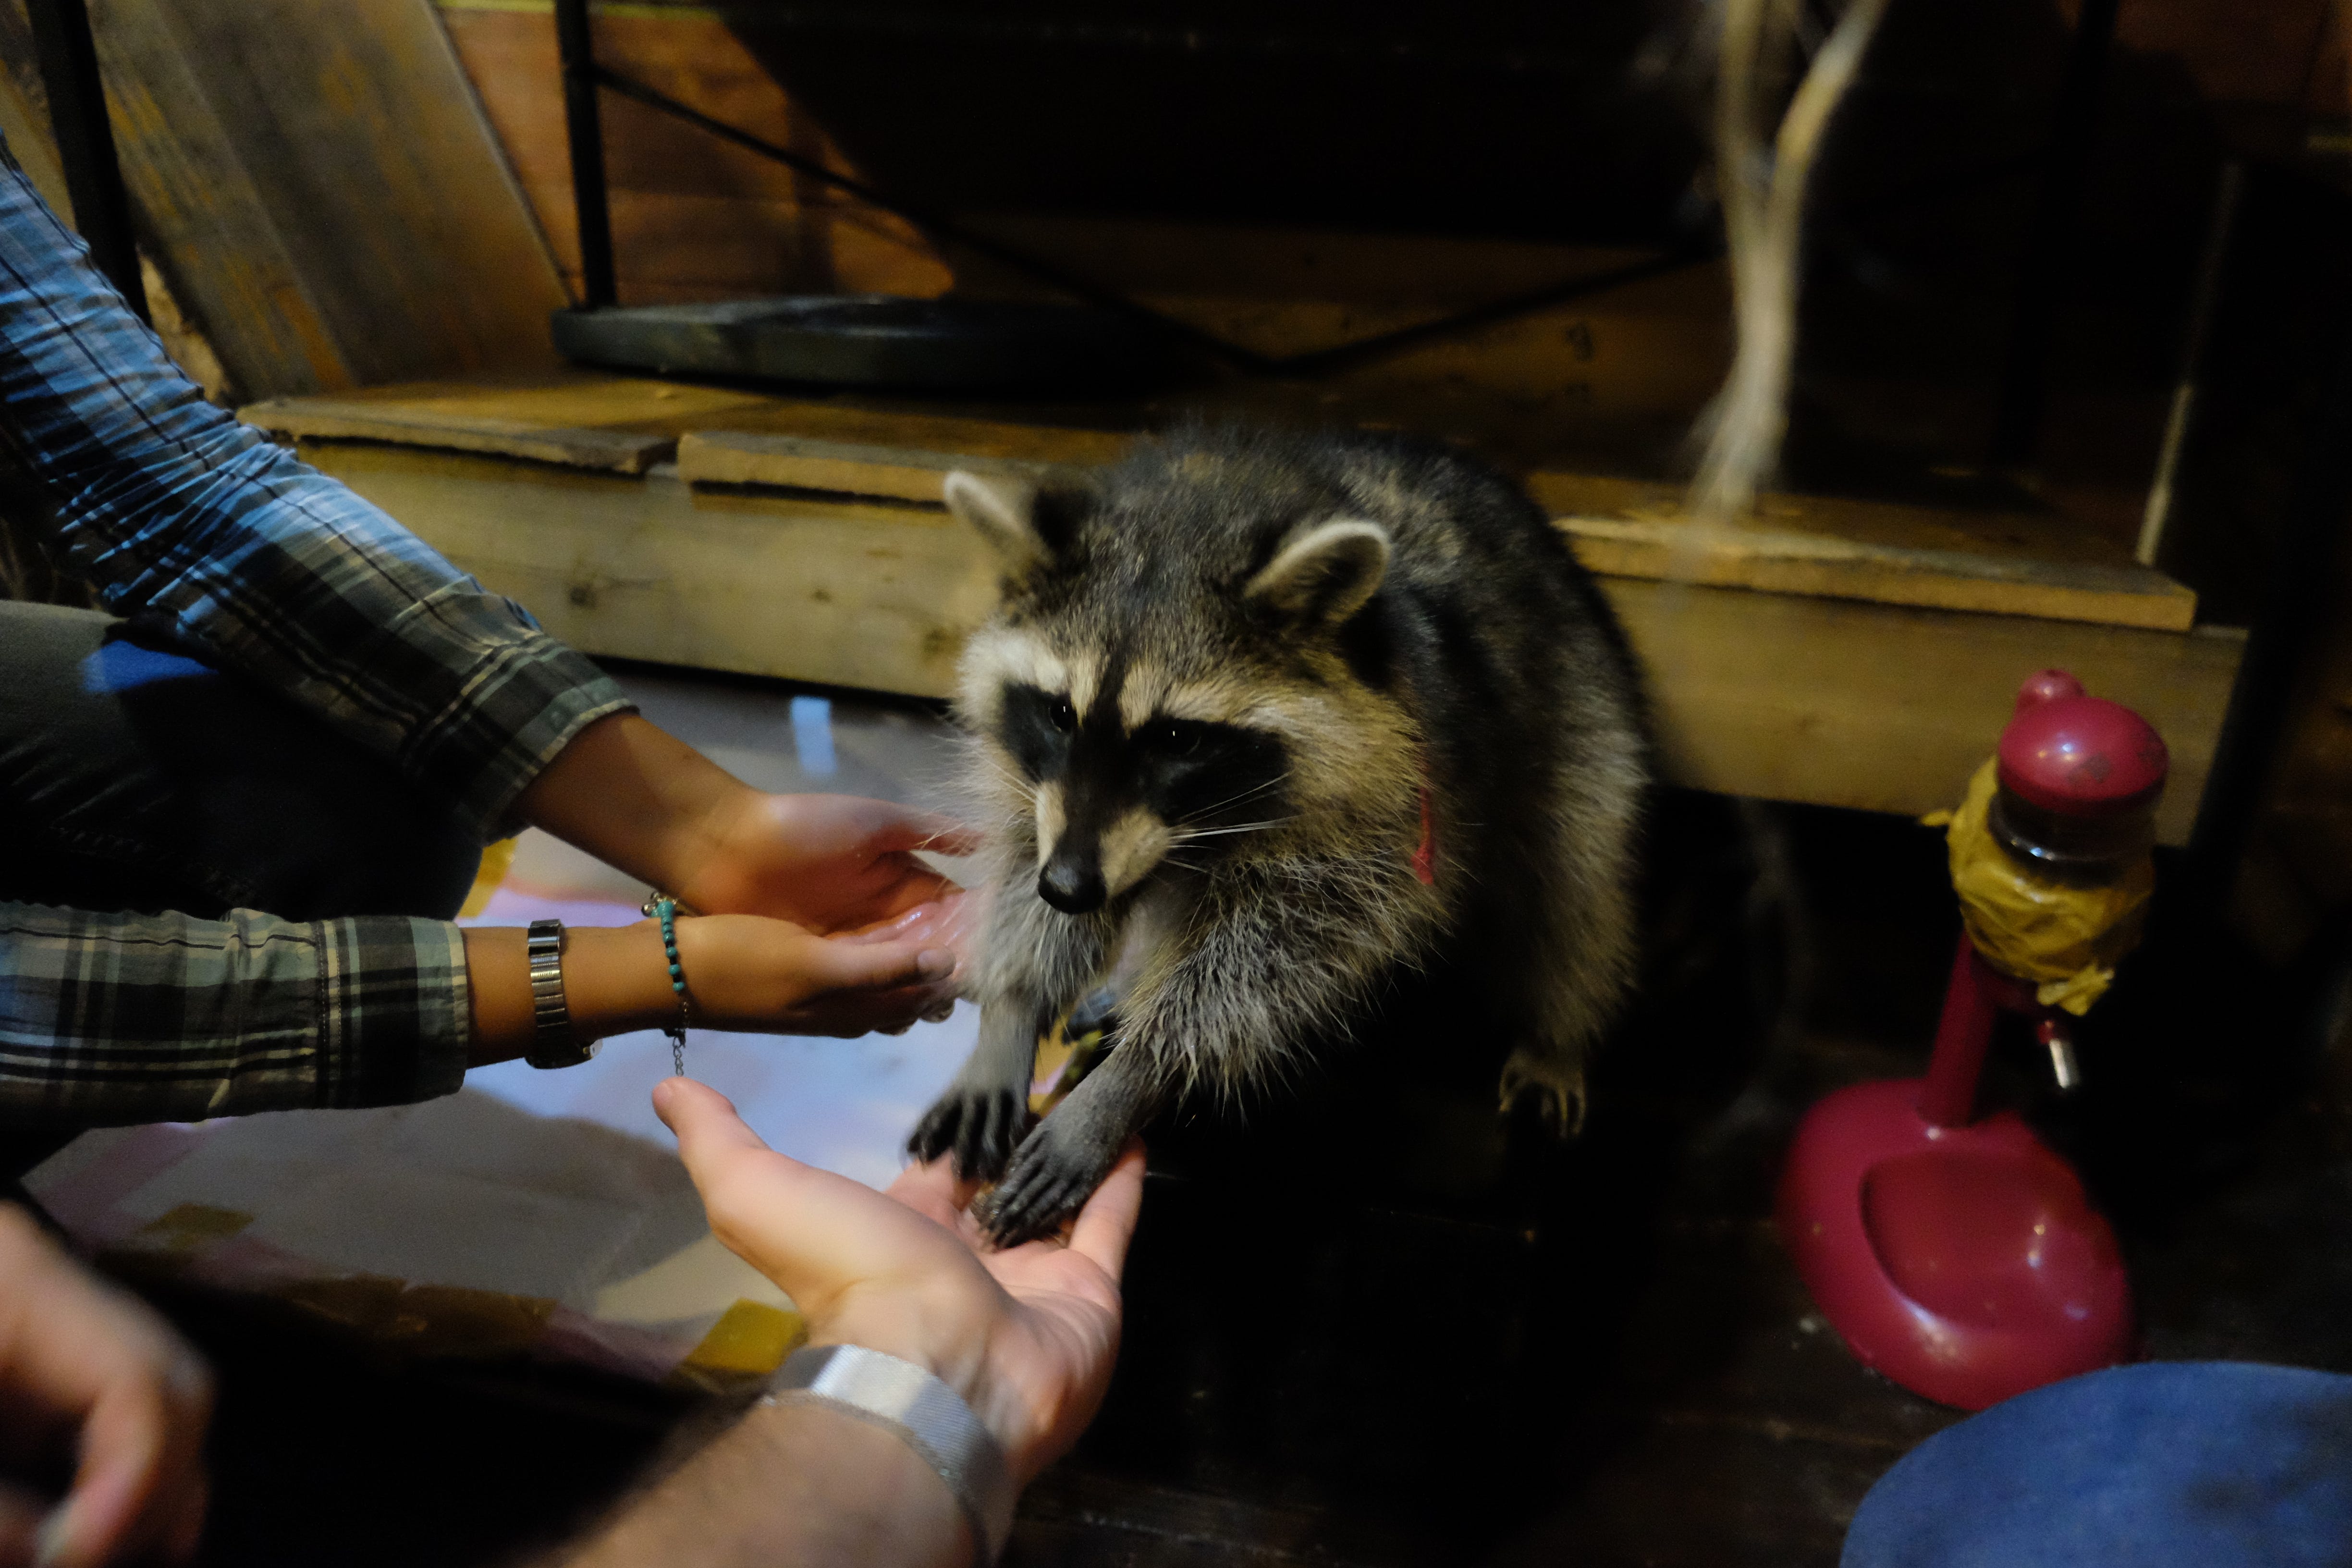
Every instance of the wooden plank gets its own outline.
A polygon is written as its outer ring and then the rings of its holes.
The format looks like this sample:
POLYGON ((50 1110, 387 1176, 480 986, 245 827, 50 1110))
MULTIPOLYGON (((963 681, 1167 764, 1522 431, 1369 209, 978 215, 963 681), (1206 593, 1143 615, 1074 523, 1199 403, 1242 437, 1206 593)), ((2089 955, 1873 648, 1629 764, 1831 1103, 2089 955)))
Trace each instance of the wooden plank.
MULTIPOLYGON (((1974 514, 1819 498, 1769 497, 1756 523, 1707 529, 1681 516, 1679 490, 1663 485, 1553 473, 1531 475, 1530 490, 1553 509, 1587 567, 1600 574, 1929 607, 2185 631, 2194 623, 2195 595, 2112 546, 2054 520, 2001 514, 1974 514)), ((1103 461, 1117 453, 1122 438, 1101 432, 973 424, 935 432, 940 446, 914 446, 888 416, 859 419, 896 440, 875 445, 706 430, 688 435, 679 448, 681 474, 690 481, 801 487, 891 499, 936 501, 943 473, 960 465, 1024 469, 1103 461)), ((804 417, 798 409, 767 411, 781 422, 804 417)), ((815 416, 849 425, 838 408, 815 416)))
MULTIPOLYGON (((936 502, 942 475, 959 465, 1022 472, 1113 460, 1131 438, 1127 433, 877 406, 850 400, 793 399, 579 373, 539 381, 390 386, 348 398, 287 400, 247 412, 253 422, 296 436, 364 437, 640 472, 667 450, 635 437, 677 437, 680 474, 690 482, 816 489, 888 500, 936 502)), ((2193 624, 2197 601, 2190 590, 2132 561, 2119 545, 2059 518, 1903 506, 1832 498, 1767 495, 1755 520, 1731 526, 1697 525, 1683 514, 1679 489, 1664 484, 1540 470, 1527 477, 1531 493, 1552 511, 1589 568, 1606 575, 2182 632, 2193 624)))
POLYGON ((583 468, 638 474, 672 455, 677 443, 672 437, 587 428, 537 426, 527 422, 484 417, 436 419, 428 415, 361 405, 345 414, 320 405, 330 399, 268 401, 238 411, 242 420, 274 433, 301 437, 375 439, 432 448, 489 453, 583 468))
POLYGON ((1700 525, 1684 515, 1681 490, 1671 486, 1581 475, 1536 473, 1528 488, 1575 539, 1580 560, 1600 574, 1915 605, 2186 632, 2195 622, 2196 595, 2173 580, 2134 562, 2120 545, 2060 519, 2028 514, 1960 511, 1825 498, 1767 495, 1753 520, 1732 525, 1700 525))
POLYGON ((937 698, 950 692, 961 640, 985 617, 995 595, 994 577, 971 531, 940 509, 699 491, 663 473, 644 479, 371 444, 302 442, 301 454, 389 511, 461 566, 531 608, 553 634, 589 652, 937 698))
MULTIPOLYGON (((543 241, 489 134, 429 0, 356 0, 323 9, 298 0, 94 0, 91 16, 125 174, 144 238, 246 396, 266 396, 486 368, 553 364, 545 318, 565 300, 543 241)), ((36 78, 20 0, 0 5, 0 55, 21 81, 36 78)))
MULTIPOLYGON (((993 572, 979 542, 936 508, 696 489, 665 473, 639 479, 374 445, 305 442, 304 456, 401 519, 462 567, 532 608, 554 634, 594 653, 931 697, 949 694, 960 646, 993 604, 993 572)), ((2074 669, 2094 691, 2138 707, 2168 739, 2176 769, 2158 821, 2166 843, 2183 842, 2201 788, 2242 644, 2231 637, 1612 578, 1603 583, 1647 668, 1669 778, 1724 793, 1909 814, 1949 805, 1994 742, 2023 676, 2052 664, 2074 669)))
POLYGON ((929 416, 929 431, 909 430, 908 419, 827 405, 765 411, 767 417, 813 433, 768 435, 712 429, 691 432, 678 445, 679 472, 689 482, 815 489, 884 499, 938 503, 943 477, 953 468, 1031 475, 1111 461, 1130 443, 1127 434, 929 416), (913 445, 905 437, 929 433, 931 444, 913 445), (884 443, 855 438, 863 434, 899 437, 884 443))
POLYGON ((2040 668, 2070 668, 2093 691, 2139 710, 2164 736, 2173 756, 2172 780, 2158 816, 2160 837, 2168 845, 2186 842, 2244 642, 2233 632, 2181 634, 2023 616, 1973 614, 1616 578, 1602 581, 1651 681, 1667 772, 1676 782, 1726 793, 1915 815, 1952 804, 2012 712, 2018 683, 2040 668))
POLYGON ((488 453, 578 468, 636 474, 671 456, 680 434, 698 421, 758 410, 770 401, 751 394, 660 381, 564 371, 517 377, 407 384, 335 395, 272 399, 240 409, 238 416, 260 428, 289 437, 370 439, 426 448, 488 453))
POLYGON ((688 483, 800 489, 935 505, 940 500, 945 475, 958 468, 1001 474, 1039 476, 1053 471, 1053 464, 825 441, 793 437, 713 432, 687 434, 677 446, 678 474, 688 483))

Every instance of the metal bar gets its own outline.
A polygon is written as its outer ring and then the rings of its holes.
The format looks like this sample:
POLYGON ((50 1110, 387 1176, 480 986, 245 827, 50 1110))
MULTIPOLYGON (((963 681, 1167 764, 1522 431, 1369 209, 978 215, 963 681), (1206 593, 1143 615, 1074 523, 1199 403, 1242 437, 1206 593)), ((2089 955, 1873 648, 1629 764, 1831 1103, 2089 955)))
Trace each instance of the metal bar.
POLYGON ((2157 567, 2169 519, 2179 467, 2191 425, 2211 315, 2224 266, 2242 180, 2242 164, 2234 159, 2223 163, 2209 221, 2207 238, 2193 289, 2186 331, 2180 374, 2176 385, 2134 557, 2143 566, 2157 567))
POLYGON ((565 102, 567 134, 583 277, 583 308, 593 309, 613 306, 618 300, 598 97, 599 70, 594 60, 587 0, 555 0, 554 12, 565 102))
POLYGON ((2216 913, 2231 887, 2291 716, 2300 676, 2326 621, 2330 594, 2339 579, 2333 567, 2352 517, 2352 328, 2338 344, 2329 384, 2307 427, 2292 506, 2265 572, 2268 579, 2231 695, 2189 842, 2190 897, 2216 913))
POLYGON ((89 247, 90 259, 142 321, 150 319, 127 195, 121 177, 85 0, 27 0, 28 17, 76 227, 89 247))
POLYGON ((2048 368, 2078 224, 2078 210, 2095 144, 2104 78, 2116 21, 2118 0, 2084 0, 2064 66, 2043 174, 2020 269, 2007 357, 2002 374, 1992 455, 1995 465, 2015 468, 2030 465, 2037 456, 2047 398, 2048 368))

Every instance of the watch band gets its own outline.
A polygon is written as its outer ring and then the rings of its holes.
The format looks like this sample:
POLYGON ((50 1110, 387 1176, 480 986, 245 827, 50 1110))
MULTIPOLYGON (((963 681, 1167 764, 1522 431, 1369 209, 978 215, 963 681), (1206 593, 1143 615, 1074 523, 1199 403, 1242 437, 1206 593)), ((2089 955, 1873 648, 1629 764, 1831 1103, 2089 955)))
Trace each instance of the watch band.
POLYGON ((1011 1530, 1016 1497, 1011 1473, 999 1444, 959 1395, 937 1377, 913 1363, 863 1347, 844 1344, 803 1348, 789 1357, 770 1384, 769 1403, 824 1403, 891 1429, 942 1478, 964 1511, 974 1540, 975 1560, 985 1568, 1000 1555, 1011 1530))
POLYGON ((561 968, 565 930, 559 920, 532 921, 527 931, 526 948, 533 1001, 534 1038, 524 1058, 532 1068, 558 1068, 579 1065, 595 1056, 596 1042, 578 1043, 573 1038, 561 968))

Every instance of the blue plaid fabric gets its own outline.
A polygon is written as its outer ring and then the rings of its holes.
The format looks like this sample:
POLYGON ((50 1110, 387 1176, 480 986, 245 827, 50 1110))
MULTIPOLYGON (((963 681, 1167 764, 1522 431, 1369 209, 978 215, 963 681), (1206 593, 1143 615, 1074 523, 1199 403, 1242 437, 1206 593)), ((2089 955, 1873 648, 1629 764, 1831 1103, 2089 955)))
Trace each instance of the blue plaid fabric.
MULTIPOLYGON (((360 498, 205 401, 102 278, 0 145, 0 435, 50 500, 57 542, 112 613, 163 624, 210 662, 285 696, 378 756, 488 839, 509 828, 516 796, 583 726, 631 705, 610 679, 360 498)), ((237 910, 227 921, 89 913, 0 903, 0 1120, 115 1123, 285 1108, 393 1103, 454 1090, 462 1076, 469 1019, 462 945, 456 927, 398 917, 298 924, 237 910)))

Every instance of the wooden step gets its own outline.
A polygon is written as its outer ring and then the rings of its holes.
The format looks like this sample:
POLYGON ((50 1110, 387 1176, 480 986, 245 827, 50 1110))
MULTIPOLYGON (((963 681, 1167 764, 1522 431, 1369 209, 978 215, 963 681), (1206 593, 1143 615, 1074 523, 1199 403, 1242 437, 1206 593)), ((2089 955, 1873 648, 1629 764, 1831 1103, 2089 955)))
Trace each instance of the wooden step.
MULTIPOLYGON (((784 398, 642 379, 581 374, 522 382, 388 388, 354 395, 278 400, 243 411, 250 422, 294 437, 374 439, 411 447, 482 452, 587 468, 638 474, 674 455, 688 483, 823 492, 894 501, 936 503, 944 474, 957 467, 1027 474, 1099 464, 1115 458, 1129 437, 1118 431, 861 405, 849 401, 784 398)), ((1584 564, 1602 575, 2185 633, 2195 623, 2196 595, 2186 587, 2134 562, 2121 546, 2045 515, 1932 509, 1835 498, 1767 495, 1753 518, 1734 525, 1700 524, 1685 516, 1676 487, 1605 476, 1540 470, 1524 476, 1530 491, 1570 536, 1584 564)))

